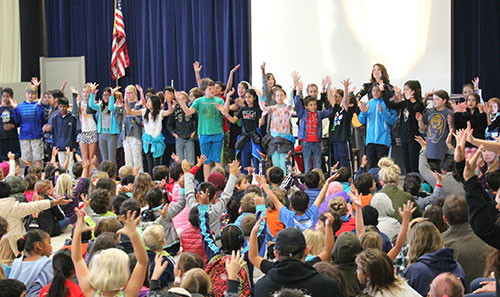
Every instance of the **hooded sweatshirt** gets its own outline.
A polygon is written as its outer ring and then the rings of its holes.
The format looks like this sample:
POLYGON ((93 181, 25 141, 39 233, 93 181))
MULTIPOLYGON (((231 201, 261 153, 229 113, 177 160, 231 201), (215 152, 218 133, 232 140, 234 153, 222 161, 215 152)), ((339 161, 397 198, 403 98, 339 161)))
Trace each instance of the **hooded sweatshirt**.
POLYGON ((36 261, 23 261, 23 257, 18 258, 14 260, 10 274, 9 278, 18 280, 22 282, 26 285, 26 297, 38 297, 41 289, 50 283, 53 277, 53 273, 52 262, 48 257, 44 256, 36 261))
POLYGON ((432 280, 441 273, 445 272, 449 272, 459 277, 465 288, 466 286, 465 273, 460 265, 454 258, 454 250, 446 247, 435 252, 422 255, 418 258, 417 262, 407 267, 403 273, 403 277, 407 279, 410 286, 423 296, 426 296, 429 290, 432 280))
POLYGON ((345 279, 347 283, 348 291, 349 289, 348 296, 355 296, 360 293, 363 288, 359 281, 357 277, 357 266, 355 262, 356 256, 362 251, 362 247, 360 241, 354 233, 350 232, 345 232, 340 235, 337 239, 334 246, 332 253, 333 254, 334 262, 338 267, 345 279))
POLYGON ((300 289, 305 293, 311 296, 318 297, 326 296, 330 297, 343 296, 343 295, 337 283, 334 279, 322 275, 309 265, 301 261, 293 259, 286 259, 288 260, 281 261, 265 276, 258 281, 255 286, 255 296, 260 296, 264 297, 269 296, 273 293, 278 291, 282 288, 300 289))
POLYGON ((394 212, 391 199, 384 193, 376 193, 372 198, 370 205, 377 210, 379 215, 377 227, 382 233, 386 234, 391 241, 398 236, 401 226, 399 222, 391 216, 394 212))

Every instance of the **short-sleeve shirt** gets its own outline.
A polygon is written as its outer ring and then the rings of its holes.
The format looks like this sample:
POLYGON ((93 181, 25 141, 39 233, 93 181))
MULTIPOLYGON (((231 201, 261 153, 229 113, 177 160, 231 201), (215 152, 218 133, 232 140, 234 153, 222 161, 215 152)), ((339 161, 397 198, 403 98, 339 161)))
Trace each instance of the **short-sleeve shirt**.
POLYGON ((290 121, 293 109, 292 105, 275 105, 268 107, 271 112, 270 119, 271 117, 270 131, 275 133, 286 134, 291 133, 290 121))
POLYGON ((242 125, 245 131, 249 132, 253 131, 257 129, 259 120, 261 116, 262 112, 259 107, 250 107, 244 106, 239 109, 235 116, 236 117, 242 121, 242 125))
POLYGON ((14 111, 13 107, 9 106, 0 106, 0 114, 1 118, 0 129, 0 139, 18 139, 18 134, 17 127, 15 127, 9 130, 8 131, 4 129, 4 125, 7 124, 11 124, 15 125, 14 115, 14 111))
POLYGON ((431 108, 426 111, 423 118, 423 122, 427 125, 427 143, 428 158, 433 159, 442 159, 448 150, 446 143, 446 139, 450 131, 447 118, 449 115, 453 116, 453 112, 446 108, 440 112, 435 108, 431 108))
POLYGON ((280 210, 279 217, 280 221, 285 224, 285 228, 296 227, 302 230, 310 229, 314 228, 314 224, 318 217, 318 207, 314 204, 305 211, 304 215, 300 216, 294 211, 290 210, 284 206, 280 210))
POLYGON ((144 133, 149 135, 153 138, 155 138, 161 133, 162 127, 163 114, 161 110, 160 111, 156 118, 157 119, 152 120, 152 115, 150 112, 148 115, 148 119, 145 118, 146 109, 141 109, 141 112, 144 119, 143 121, 144 123, 144 133))
POLYGON ((200 97, 193 102, 192 106, 198 113, 198 135, 213 135, 223 133, 222 122, 223 117, 220 112, 216 107, 216 103, 224 105, 223 99, 216 97, 209 98, 205 97, 200 97))

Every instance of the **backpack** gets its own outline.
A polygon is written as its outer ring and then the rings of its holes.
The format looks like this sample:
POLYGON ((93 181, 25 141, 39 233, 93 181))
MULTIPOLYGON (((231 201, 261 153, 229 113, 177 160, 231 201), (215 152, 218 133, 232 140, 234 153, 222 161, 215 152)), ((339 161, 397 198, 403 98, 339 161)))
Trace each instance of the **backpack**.
MULTIPOLYGON (((211 280, 213 293, 215 297, 224 297, 224 294, 227 289, 228 276, 227 278, 225 263, 227 261, 225 260, 230 258, 230 256, 221 254, 215 256, 210 260, 205 269, 211 280)), ((239 286, 239 290, 238 296, 243 297, 251 295, 251 291, 250 284, 248 267, 244 266, 238 274, 239 286)))

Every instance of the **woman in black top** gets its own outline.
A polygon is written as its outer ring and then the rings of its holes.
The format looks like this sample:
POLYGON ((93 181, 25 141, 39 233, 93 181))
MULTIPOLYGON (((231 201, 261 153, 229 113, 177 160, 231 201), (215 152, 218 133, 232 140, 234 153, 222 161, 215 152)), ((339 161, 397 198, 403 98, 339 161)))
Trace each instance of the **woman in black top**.
POLYGON ((389 75, 384 65, 378 63, 373 66, 371 75, 370 82, 363 84, 360 90, 356 95, 356 99, 359 100, 367 94, 369 100, 371 100, 373 96, 372 95, 372 88, 376 85, 380 85, 385 86, 380 90, 384 89, 388 92, 389 98, 393 97, 394 95, 393 87, 390 83, 389 75))
POLYGON ((415 117, 416 112, 422 113, 426 109, 422 101, 421 88, 419 81, 415 80, 409 80, 404 85, 404 99, 403 101, 401 90, 397 87, 393 87, 395 92, 395 101, 389 100, 390 96, 383 96, 384 102, 388 108, 395 109, 401 109, 400 121, 401 141, 403 160, 406 174, 412 172, 419 172, 418 166, 419 154, 421 148, 419 143, 415 140, 415 136, 419 135, 419 130, 418 123, 415 117))

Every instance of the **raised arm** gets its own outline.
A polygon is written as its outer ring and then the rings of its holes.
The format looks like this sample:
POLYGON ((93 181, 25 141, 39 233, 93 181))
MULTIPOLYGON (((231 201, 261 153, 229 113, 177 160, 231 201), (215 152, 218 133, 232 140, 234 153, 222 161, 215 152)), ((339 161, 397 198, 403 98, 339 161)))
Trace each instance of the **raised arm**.
MULTIPOLYGON (((220 104, 216 103, 216 107, 225 118, 229 121, 234 124, 234 123, 238 121, 238 117, 234 116, 232 116, 228 113, 228 109, 226 109, 226 107, 229 108, 229 106, 225 104, 225 105, 220 104)), ((229 102, 229 100, 226 100, 226 102, 229 102)))
MULTIPOLYGON (((184 101, 185 100, 178 100, 179 107, 185 112, 186 116, 190 116, 197 112, 197 111, 193 106, 189 107, 188 107, 184 101)), ((194 103, 193 101, 193 105, 194 105, 196 101, 196 99, 194 103)))
POLYGON ((404 245, 408 229, 409 223, 412 217, 413 212, 416 210, 412 201, 407 201, 407 203, 403 205, 403 209, 400 208, 398 209, 399 213, 402 218, 402 225, 398 236, 395 244, 391 250, 388 253, 389 258, 394 261, 404 245))
POLYGON ((268 197, 274 205, 278 212, 280 211, 281 207, 283 207, 283 204, 279 201, 275 195, 269 187, 264 177, 259 175, 255 175, 255 178, 259 184, 264 190, 268 197))
POLYGON ((92 109, 96 111, 99 111, 100 107, 99 104, 96 104, 96 94, 98 91, 97 86, 98 88, 98 84, 94 83, 89 83, 90 89, 91 89, 91 93, 89 99, 88 106, 92 109))
POLYGON ((195 71, 195 76, 197 83, 198 88, 200 88, 201 77, 200 74, 202 67, 198 61, 196 61, 193 63, 194 73, 195 71))
POLYGON ((123 228, 117 231, 117 235, 123 234, 130 238, 135 256, 136 256, 137 262, 126 285, 125 290, 125 296, 138 296, 144 282, 149 262, 146 250, 137 230, 137 225, 139 224, 141 216, 134 212, 128 211, 124 219, 123 224, 123 228))
POLYGON ((129 102, 126 96, 125 98, 125 107, 127 115, 138 116, 142 116, 142 111, 140 110, 135 110, 137 109, 132 110, 129 105, 129 102))
POLYGON ((325 215, 327 218, 325 224, 325 246, 318 256, 320 257, 322 261, 328 261, 331 259, 331 255, 334 245, 335 241, 334 240, 334 236, 332 226, 334 219, 332 215, 326 211, 325 215))
POLYGON ((428 165, 427 152, 427 141, 422 138, 422 137, 418 135, 414 139, 421 145, 421 149, 419 159, 419 171, 424 180, 428 182, 432 187, 435 187, 436 183, 436 179, 435 178, 434 173, 431 169, 429 163, 428 165))
POLYGON ((363 217, 362 213, 361 194, 358 194, 354 187, 352 186, 351 187, 351 191, 349 194, 350 197, 352 202, 354 203, 356 207, 355 218, 356 232, 358 239, 361 239, 361 236, 365 233, 365 229, 363 217), (354 193, 353 191, 352 193, 353 189, 354 188, 354 193))
POLYGON ((350 79, 348 78, 340 82, 343 84, 344 88, 344 93, 341 105, 346 111, 349 109, 349 87, 351 83, 350 79))
POLYGON ((261 268, 261 264, 264 259, 262 256, 261 258, 259 254, 258 241, 258 237, 257 235, 259 231, 261 223, 265 222, 265 216, 261 216, 255 224, 251 232, 249 242, 249 249, 248 254, 249 260, 254 266, 260 270, 261 268))
POLYGON ((232 89, 234 74, 240 67, 240 64, 239 64, 235 66, 230 72, 227 83, 226 84, 226 88, 224 94, 224 96, 228 102, 228 99, 226 95, 227 95, 228 91, 232 89))
POLYGON ((213 235, 210 231, 209 208, 209 202, 208 193, 199 193, 199 199, 200 205, 198 205, 199 215, 199 225, 202 242, 207 256, 208 260, 212 259, 215 255, 219 254, 220 251, 218 247, 215 242, 213 235))
POLYGON ((92 230, 85 224, 83 214, 76 206, 75 208, 75 212, 77 215, 77 222, 75 225, 71 247, 71 253, 72 261, 74 265, 75 272, 79 285, 83 292, 85 296, 94 296, 95 291, 89 283, 87 277, 88 273, 88 269, 82 256, 82 233, 86 231, 92 230))
POLYGON ((321 190, 314 203, 314 205, 315 205, 319 208, 324 199, 330 183, 337 179, 339 175, 337 174, 339 173, 335 173, 335 174, 329 177, 323 186, 321 190))

